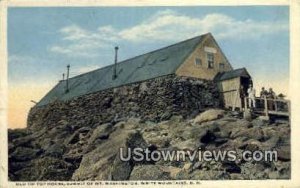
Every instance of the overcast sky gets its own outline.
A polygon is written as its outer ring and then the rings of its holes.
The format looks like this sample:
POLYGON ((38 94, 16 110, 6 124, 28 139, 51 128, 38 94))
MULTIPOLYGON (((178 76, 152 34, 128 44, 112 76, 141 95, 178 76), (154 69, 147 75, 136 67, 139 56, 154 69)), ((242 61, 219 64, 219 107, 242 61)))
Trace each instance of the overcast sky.
POLYGON ((10 127, 20 127, 25 126, 26 113, 33 104, 28 101, 32 99, 37 101, 62 78, 62 74, 66 69, 66 64, 71 64, 71 76, 73 76, 113 63, 115 45, 120 46, 119 55, 122 60, 184 40, 204 33, 211 32, 234 68, 246 67, 254 79, 254 85, 258 88, 262 86, 273 87, 275 91, 288 94, 289 54, 289 12, 288 7, 278 6, 246 6, 242 7, 140 7, 104 8, 72 8, 68 7, 54 8, 8 8, 8 45, 9 63, 8 68, 10 100, 9 104, 10 108, 9 117, 10 127))

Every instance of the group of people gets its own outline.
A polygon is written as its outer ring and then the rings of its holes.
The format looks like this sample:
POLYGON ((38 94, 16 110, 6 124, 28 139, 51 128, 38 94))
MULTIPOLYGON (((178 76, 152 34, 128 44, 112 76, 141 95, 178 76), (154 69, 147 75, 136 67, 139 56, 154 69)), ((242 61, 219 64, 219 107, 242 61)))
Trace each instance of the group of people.
POLYGON ((265 89, 263 86, 260 93, 260 97, 263 98, 265 97, 269 99, 275 99, 276 97, 276 95, 272 88, 269 88, 269 91, 265 90, 265 89))
MULTIPOLYGON (((254 89, 252 84, 250 84, 248 89, 247 91, 249 106, 251 108, 256 108, 256 103, 255 99, 256 95, 256 90, 254 89)), ((276 95, 272 88, 269 88, 268 92, 263 86, 260 92, 260 98, 262 98, 266 97, 268 99, 275 99, 276 97, 276 95)), ((271 109, 273 108, 273 103, 272 101, 268 101, 268 108, 271 109)))

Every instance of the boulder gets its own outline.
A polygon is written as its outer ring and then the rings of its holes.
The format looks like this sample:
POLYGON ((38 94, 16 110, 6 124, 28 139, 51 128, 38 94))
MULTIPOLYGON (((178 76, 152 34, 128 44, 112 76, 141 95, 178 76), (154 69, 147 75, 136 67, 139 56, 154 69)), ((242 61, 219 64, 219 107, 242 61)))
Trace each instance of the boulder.
POLYGON ((280 137, 275 134, 273 136, 266 140, 260 145, 262 145, 261 148, 263 150, 271 150, 276 147, 280 140, 280 137))
POLYGON ((229 136, 233 139, 236 139, 238 137, 246 137, 250 139, 254 139, 259 140, 264 138, 264 133, 260 127, 252 127, 254 128, 245 129, 235 130, 235 132, 231 132, 233 133, 229 136))
POLYGON ((192 173, 191 172, 190 179, 193 180, 216 180, 229 179, 230 176, 229 175, 227 172, 215 170, 197 170, 192 173))
POLYGON ((179 150, 188 150, 193 151, 197 149, 196 141, 194 139, 191 139, 183 141, 179 142, 175 143, 177 144, 172 145, 173 147, 178 149, 179 150))
POLYGON ((74 133, 67 139, 66 139, 64 144, 66 145, 70 145, 75 144, 79 142, 84 138, 86 134, 88 134, 91 129, 92 128, 87 127, 83 127, 75 131, 75 133, 74 133))
POLYGON ((38 158, 30 162, 30 167, 26 167, 16 172, 15 171, 15 175, 19 181, 43 181, 48 180, 63 181, 70 180, 71 177, 74 171, 73 165, 64 161, 63 160, 51 157, 45 157, 43 158, 38 158))
POLYGON ((209 110, 208 110, 200 114, 194 119, 194 123, 196 123, 200 124, 204 122, 215 120, 223 117, 224 115, 224 110, 216 109, 211 109, 209 110))
POLYGON ((87 180, 124 180, 128 179, 131 171, 135 164, 133 160, 126 161, 122 161, 119 159, 120 155, 120 148, 128 152, 127 148, 133 149, 138 147, 141 148, 146 148, 147 146, 140 133, 136 131, 132 130, 118 129, 111 133, 107 141, 100 144, 97 148, 86 154, 83 157, 79 167, 74 173, 71 179, 76 181, 87 180))
POLYGON ((138 165, 134 167, 130 175, 130 180, 166 180, 170 179, 169 174, 170 173, 165 172, 161 166, 155 165, 138 165))
POLYGON ((11 141, 21 137, 24 137, 30 134, 30 132, 26 129, 8 129, 8 141, 11 142, 11 141))
POLYGON ((267 125, 268 123, 269 122, 261 118, 257 118, 257 119, 252 120, 252 122, 251 122, 253 126, 261 127, 267 125))
POLYGON ((39 149, 35 149, 24 147, 17 147, 15 151, 9 155, 9 158, 11 158, 11 160, 16 161, 26 161, 31 160, 35 158, 40 154, 41 154, 42 151, 39 149))
POLYGON ((64 145, 62 144, 56 143, 50 146, 45 150, 45 154, 46 156, 50 156, 58 158, 62 157, 62 156, 64 153, 66 149, 64 145))
POLYGON ((157 136, 147 137, 146 138, 144 137, 146 142, 150 145, 154 145, 161 148, 168 147, 170 143, 171 138, 166 136, 156 135, 157 136))
POLYGON ((128 180, 133 167, 134 162, 133 164, 130 160, 130 162, 125 162, 120 159, 120 153, 118 153, 114 160, 112 165, 111 168, 110 176, 111 180, 128 180))
POLYGON ((285 161, 290 161, 291 157, 291 153, 290 146, 286 145, 288 146, 281 146, 275 149, 277 152, 277 154, 278 160, 285 161))
POLYGON ((112 125, 109 123, 104 124, 100 125, 94 129, 88 141, 89 146, 90 145, 94 143, 97 139, 101 140, 106 139, 108 138, 109 134, 110 133, 112 129, 112 125))
POLYGON ((277 170, 279 174, 279 177, 276 179, 290 179, 291 175, 291 162, 289 161, 285 161, 277 160, 279 161, 275 161, 274 164, 275 165, 277 170))
POLYGON ((169 167, 169 170, 168 170, 170 178, 174 179, 175 181, 177 176, 181 171, 182 169, 175 167, 169 167))
POLYGON ((263 147, 262 148, 262 143, 255 139, 247 139, 247 140, 239 144, 238 147, 239 149, 253 151, 257 150, 261 150, 263 147))
POLYGON ((25 147, 32 148, 34 144, 32 143, 34 142, 36 138, 32 135, 27 135, 29 136, 19 137, 11 141, 13 142, 11 142, 14 146, 21 147, 25 147))
MULTIPOLYGON (((182 169, 186 171, 188 171, 193 167, 193 163, 189 162, 187 163, 185 163, 182 169)), ((198 160, 198 162, 199 162, 199 161, 198 160)))

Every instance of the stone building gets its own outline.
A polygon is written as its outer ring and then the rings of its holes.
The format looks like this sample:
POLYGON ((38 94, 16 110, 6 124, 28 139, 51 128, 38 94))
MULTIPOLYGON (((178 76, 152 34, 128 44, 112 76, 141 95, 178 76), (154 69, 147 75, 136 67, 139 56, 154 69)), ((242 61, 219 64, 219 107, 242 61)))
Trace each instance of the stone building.
MULTIPOLYGON (((33 124, 36 118, 41 118, 46 112, 49 113, 49 108, 44 108, 51 106, 51 114, 55 108, 69 109, 68 116, 72 115, 75 117, 92 116, 99 116, 100 121, 108 121, 116 117, 133 116, 138 116, 157 121, 165 119, 174 114, 180 114, 184 116, 188 116, 194 113, 204 110, 205 108, 218 107, 222 106, 224 102, 232 104, 232 101, 224 100, 222 83, 230 79, 243 77, 244 72, 234 70, 212 35, 208 33, 141 55, 86 73, 61 81, 40 100, 31 110, 28 121, 29 126, 33 124)), ((242 82, 233 82, 234 88, 238 91, 242 82)), ((226 108, 231 106, 225 104, 226 108)), ((236 98, 231 100, 241 100, 236 98)))

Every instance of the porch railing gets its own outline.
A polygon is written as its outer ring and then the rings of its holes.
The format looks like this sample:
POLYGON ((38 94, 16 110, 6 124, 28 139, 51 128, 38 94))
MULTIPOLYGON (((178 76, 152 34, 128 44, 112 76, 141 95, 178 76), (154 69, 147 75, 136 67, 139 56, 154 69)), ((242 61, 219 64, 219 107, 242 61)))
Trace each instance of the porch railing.
POLYGON ((256 97, 255 100, 255 107, 251 106, 250 106, 248 97, 245 97, 244 100, 244 106, 245 110, 249 109, 249 108, 253 109, 254 112, 258 113, 265 114, 265 116, 273 115, 288 116, 290 117, 290 111, 291 113, 290 107, 291 109, 290 100, 278 99, 271 99, 264 97, 256 97))

